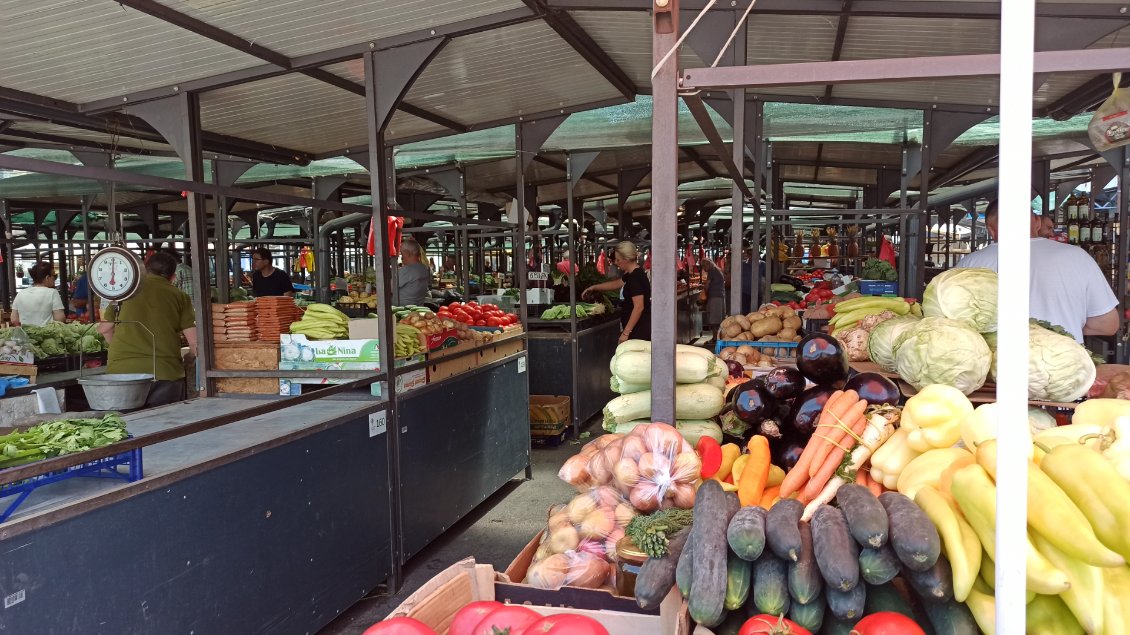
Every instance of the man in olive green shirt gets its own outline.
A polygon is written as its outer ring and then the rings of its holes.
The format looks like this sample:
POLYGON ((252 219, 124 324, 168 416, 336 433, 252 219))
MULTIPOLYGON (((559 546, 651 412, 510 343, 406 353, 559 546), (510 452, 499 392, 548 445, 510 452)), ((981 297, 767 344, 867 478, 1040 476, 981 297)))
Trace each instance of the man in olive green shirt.
POLYGON ((154 373, 154 351, 156 356, 156 380, 148 396, 146 407, 155 407, 185 399, 184 363, 182 359, 180 334, 184 333, 191 355, 195 356, 197 340, 192 299, 171 283, 177 267, 176 259, 168 253, 159 252, 152 255, 146 264, 147 273, 137 294, 122 303, 117 316, 112 308, 104 312, 99 328, 109 343, 107 373, 154 373))

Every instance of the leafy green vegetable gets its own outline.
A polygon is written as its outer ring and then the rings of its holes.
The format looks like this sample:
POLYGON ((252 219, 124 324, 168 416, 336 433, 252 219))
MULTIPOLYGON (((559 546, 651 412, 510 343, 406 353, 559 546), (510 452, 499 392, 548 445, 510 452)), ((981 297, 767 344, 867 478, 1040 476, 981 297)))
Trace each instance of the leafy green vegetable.
POLYGON ((101 418, 75 419, 63 419, 40 424, 23 431, 0 436, 0 469, 21 465, 57 456, 85 451, 114 443, 127 437, 126 423, 117 413, 110 413, 101 418))
POLYGON ((637 516, 630 521, 625 530, 626 535, 631 538, 632 542, 651 558, 660 558, 667 554, 669 538, 681 529, 692 524, 693 516, 692 510, 672 508, 658 511, 646 516, 637 516))
MULTIPOLYGON (((21 328, 29 341, 29 347, 37 358, 41 358, 59 355, 83 353, 95 353, 106 349, 106 341, 91 324, 52 322, 45 326, 26 326, 21 328)), ((9 339, 10 332, 0 331, 0 339, 9 339)))
POLYGON ((862 269, 862 278, 866 280, 897 281, 898 277, 897 271, 886 261, 875 258, 871 258, 864 262, 862 269))
MULTIPOLYGON (((539 319, 546 320, 566 320, 570 318, 570 313, 569 305, 564 304, 554 306, 542 313, 539 319)), ((584 319, 593 315, 599 315, 605 313, 605 308, 603 304, 592 304, 577 302, 577 319, 584 319)))

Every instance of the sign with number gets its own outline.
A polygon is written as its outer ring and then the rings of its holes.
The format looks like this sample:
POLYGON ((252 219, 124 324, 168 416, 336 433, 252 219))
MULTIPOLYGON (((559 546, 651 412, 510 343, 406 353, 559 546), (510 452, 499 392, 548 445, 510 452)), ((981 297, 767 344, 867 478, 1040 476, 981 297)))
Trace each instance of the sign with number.
POLYGON ((533 281, 546 281, 549 277, 547 273, 543 272, 528 272, 528 280, 533 281))

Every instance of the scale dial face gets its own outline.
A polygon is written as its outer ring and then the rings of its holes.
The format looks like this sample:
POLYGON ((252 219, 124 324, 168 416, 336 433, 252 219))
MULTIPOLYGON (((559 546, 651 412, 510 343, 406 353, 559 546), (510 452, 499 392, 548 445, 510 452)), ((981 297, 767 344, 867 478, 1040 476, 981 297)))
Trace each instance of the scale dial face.
POLYGON ((128 298, 135 294, 141 281, 141 266, 139 260, 128 250, 118 247, 109 247, 97 253, 91 260, 89 282, 92 289, 97 295, 111 301, 120 301, 128 298))

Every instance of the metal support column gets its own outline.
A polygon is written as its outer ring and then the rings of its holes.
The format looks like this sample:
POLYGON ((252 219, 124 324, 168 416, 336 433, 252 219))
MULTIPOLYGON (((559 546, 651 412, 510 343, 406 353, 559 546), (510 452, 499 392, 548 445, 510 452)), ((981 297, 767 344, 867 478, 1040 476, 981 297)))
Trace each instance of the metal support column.
POLYGON ((9 271, 14 271, 14 264, 15 254, 10 237, 11 233, 9 221, 9 204, 7 200, 0 199, 0 221, 3 234, 0 238, 0 254, 3 258, 3 263, 0 267, 0 301, 5 311, 10 311, 15 288, 14 275, 9 275, 9 271))
POLYGON ((1116 251, 1117 259, 1117 276, 1115 282, 1115 291, 1118 298, 1120 307, 1124 307, 1127 299, 1127 261, 1130 254, 1130 146, 1124 146, 1118 150, 1114 151, 1114 156, 1120 159, 1118 169, 1119 178, 1116 193, 1117 209, 1117 217, 1119 221, 1118 246, 1116 251))
MULTIPOLYGON (((754 183, 753 188, 754 198, 752 202, 753 216, 751 227, 752 234, 750 243, 751 253, 751 279, 742 281, 743 288, 749 289, 751 300, 751 312, 760 306, 762 294, 761 290, 766 281, 761 279, 760 270, 761 261, 760 248, 762 233, 762 208, 761 200, 765 167, 764 162, 769 153, 764 137, 764 101, 756 100, 751 109, 747 107, 747 115, 752 115, 753 122, 752 141, 744 144, 748 147, 752 145, 754 166, 754 183)), ((766 258, 773 260, 772 231, 766 231, 766 258)), ((747 123, 744 127, 746 137, 750 137, 747 123)), ((739 165, 745 165, 743 160, 739 165)))
POLYGON ((653 6, 653 36, 652 59, 657 71, 652 78, 653 109, 652 130, 652 301, 651 311, 652 327, 652 421, 675 424, 675 392, 674 359, 676 339, 676 276, 678 185, 678 55, 674 50, 679 34, 679 0, 656 0, 653 6))
MULTIPOLYGON (((230 240, 235 237, 230 235, 228 217, 236 201, 223 196, 216 200, 216 216, 214 228, 216 285, 219 303, 227 303, 230 299, 230 281, 231 277, 230 240)), ((230 161, 217 159, 212 162, 213 183, 224 187, 233 186, 239 178, 255 165, 247 161, 230 161)))

